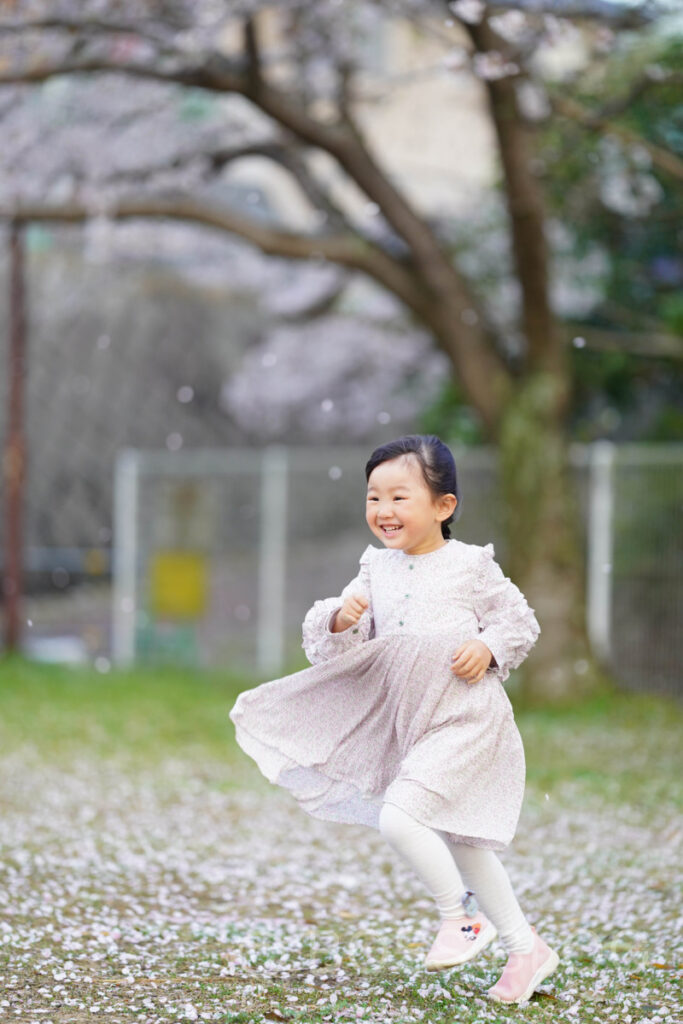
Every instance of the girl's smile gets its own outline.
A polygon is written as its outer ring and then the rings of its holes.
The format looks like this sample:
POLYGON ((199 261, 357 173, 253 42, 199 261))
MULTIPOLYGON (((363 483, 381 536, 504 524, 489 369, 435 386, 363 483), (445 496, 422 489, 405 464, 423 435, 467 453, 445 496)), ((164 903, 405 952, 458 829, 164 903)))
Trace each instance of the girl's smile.
POLYGON ((373 534, 381 539, 385 546, 401 550, 410 555, 427 553, 443 546, 446 542, 442 534, 441 525, 452 513, 457 502, 453 494, 435 497, 426 485, 420 466, 416 459, 408 455, 383 462, 372 471, 368 480, 366 519, 373 534))

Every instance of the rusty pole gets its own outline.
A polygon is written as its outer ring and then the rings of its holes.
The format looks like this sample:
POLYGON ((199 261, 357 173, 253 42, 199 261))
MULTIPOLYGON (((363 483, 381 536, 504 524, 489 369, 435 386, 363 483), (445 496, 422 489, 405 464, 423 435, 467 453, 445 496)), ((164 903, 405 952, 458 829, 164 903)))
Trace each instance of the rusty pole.
POLYGON ((5 645, 7 653, 19 650, 21 638, 20 612, 22 593, 23 563, 22 512, 25 475, 25 447, 23 414, 26 367, 26 326, 23 237, 21 224, 13 220, 10 231, 10 280, 9 317, 10 321, 8 427, 3 463, 5 502, 5 547, 3 589, 5 609, 5 645))

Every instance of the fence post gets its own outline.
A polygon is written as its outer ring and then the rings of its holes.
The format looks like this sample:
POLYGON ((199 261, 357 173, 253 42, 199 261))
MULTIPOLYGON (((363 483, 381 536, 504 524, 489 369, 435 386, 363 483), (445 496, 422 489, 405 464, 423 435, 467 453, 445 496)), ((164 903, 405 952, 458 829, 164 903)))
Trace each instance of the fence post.
POLYGON ((593 444, 590 449, 589 503, 588 532, 587 631, 593 651, 602 661, 608 661, 611 653, 612 588, 614 541, 613 537, 614 469, 615 446, 611 442, 602 440, 593 444))
POLYGON ((280 670, 284 660, 286 546, 288 511, 288 461, 286 448, 282 446, 271 446, 263 449, 261 465, 261 513, 260 518, 261 532, 259 575, 259 598, 257 652, 258 667, 261 672, 272 673, 280 670))
POLYGON ((124 450, 118 454, 115 470, 113 520, 113 558, 112 658, 115 663, 121 665, 131 665, 135 658, 135 630, 137 606, 138 518, 138 453, 133 450, 124 450))
POLYGON ((25 267, 23 227, 18 221, 13 221, 10 230, 10 269, 8 378, 8 414, 7 433, 0 471, 0 484, 4 485, 5 526, 3 575, 0 581, 4 599, 5 621, 5 647, 9 653, 20 649, 22 634, 21 606, 24 580, 23 510, 26 485, 26 444, 24 411, 27 367, 27 340, 25 267))

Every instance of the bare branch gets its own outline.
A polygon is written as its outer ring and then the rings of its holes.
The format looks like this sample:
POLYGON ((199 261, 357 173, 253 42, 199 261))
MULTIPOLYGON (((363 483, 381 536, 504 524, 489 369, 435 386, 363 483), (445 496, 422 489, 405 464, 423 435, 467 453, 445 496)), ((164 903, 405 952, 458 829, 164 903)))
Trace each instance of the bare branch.
POLYGON ((678 179, 683 181, 683 160, 669 150, 653 143, 634 131, 608 120, 600 115, 588 110, 576 101, 570 98, 557 96, 550 99, 552 106, 558 113, 575 121, 591 132, 610 134, 630 145, 639 145, 648 152, 655 166, 678 179))
POLYGON ((82 19, 52 18, 12 21, 0 21, 0 36, 36 32, 64 32, 70 35, 92 35, 109 34, 135 36, 166 46, 172 37, 172 33, 155 32, 152 28, 141 22, 133 23, 117 22, 109 20, 104 21, 92 18, 82 19))
POLYGON ((175 61, 144 63, 140 61, 116 59, 99 56, 91 58, 75 56, 50 60, 41 58, 15 70, 11 65, 0 70, 0 86, 23 84, 40 84, 56 76, 88 74, 99 72, 119 73, 152 80, 201 88, 218 92, 237 92, 245 95, 245 80, 236 64, 224 56, 214 52, 204 57, 194 65, 183 55, 177 53, 175 61))
MULTIPOLYGON (((617 28, 638 28, 651 23, 656 13, 652 3, 646 0, 637 6, 628 6, 623 3, 610 0, 515 0, 514 4, 503 0, 486 0, 487 14, 504 13, 514 7, 530 15, 548 15, 569 20, 590 21, 598 21, 617 28)), ((463 23, 467 23, 464 18, 460 17, 456 9, 451 8, 451 13, 463 23)))
MULTIPOLYGON (((201 149, 195 148, 188 152, 179 153, 174 157, 161 159, 157 164, 150 164, 127 170, 117 170, 97 178, 97 184, 149 184, 157 175, 180 170, 200 161, 205 161, 209 165, 211 174, 216 174, 230 164, 242 159, 262 157, 277 163, 291 175, 312 207, 326 215, 329 226, 342 231, 362 233, 352 226, 342 211, 332 200, 322 185, 312 173, 295 146, 284 141, 268 139, 240 146, 201 149)), ((86 176, 75 170, 72 175, 76 181, 85 182, 86 176)))
POLYGON ((683 361, 683 337, 657 330, 652 331, 612 330, 579 323, 564 325, 565 342, 570 345, 579 334, 585 339, 587 350, 620 352, 652 358, 666 358, 683 361))
MULTIPOLYGON (((612 0, 515 0, 516 6, 530 13, 543 13, 570 20, 601 21, 617 28, 637 28, 649 24, 653 19, 654 13, 653 4, 645 0, 636 7, 612 0)), ((493 0, 490 4, 491 9, 508 10, 511 4, 497 3, 493 0)))
MULTIPOLYGON (((556 369, 563 356, 550 304, 544 198, 540 183, 533 172, 533 129, 520 112, 515 84, 509 77, 485 80, 491 114, 496 133, 505 182, 504 191, 507 205, 515 266, 521 289, 523 329, 528 343, 529 363, 537 368, 556 369)), ((505 43, 484 18, 479 24, 466 24, 466 30, 477 52, 484 55, 492 51, 503 52, 505 43)))
POLYGON ((80 19, 58 18, 53 17, 40 19, 0 20, 0 34, 38 31, 63 30, 71 33, 92 32, 110 32, 132 34, 138 34, 140 25, 131 23, 120 23, 89 18, 80 19))
POLYGON ((251 17, 246 20, 244 28, 244 50, 247 60, 247 72, 250 88, 257 92, 262 75, 260 50, 258 41, 256 21, 255 17, 251 17))
POLYGON ((112 220, 135 219, 172 219, 198 224, 233 234, 254 245, 267 255, 300 260, 328 260, 341 266, 367 274, 396 295, 420 318, 425 318, 428 311, 428 298, 416 284, 412 276, 379 248, 366 240, 352 234, 315 236, 283 231, 238 215, 228 207, 202 201, 181 193, 142 197, 136 196, 113 201, 105 208, 92 206, 76 199, 60 206, 39 202, 19 202, 13 205, 0 205, 0 221, 30 222, 81 223, 100 215, 112 220))
POLYGON ((647 92, 661 86, 681 85, 683 81, 683 73, 669 72, 657 77, 646 69, 645 73, 633 83, 629 89, 623 96, 619 97, 604 105, 596 116, 601 120, 610 120, 628 111, 631 106, 647 92))
POLYGON ((350 224, 347 218, 310 170, 305 161, 294 146, 283 143, 272 143, 262 147, 261 155, 268 157, 276 161, 292 175, 297 182, 302 192, 314 208, 326 214, 332 227, 345 230, 351 230, 350 224))

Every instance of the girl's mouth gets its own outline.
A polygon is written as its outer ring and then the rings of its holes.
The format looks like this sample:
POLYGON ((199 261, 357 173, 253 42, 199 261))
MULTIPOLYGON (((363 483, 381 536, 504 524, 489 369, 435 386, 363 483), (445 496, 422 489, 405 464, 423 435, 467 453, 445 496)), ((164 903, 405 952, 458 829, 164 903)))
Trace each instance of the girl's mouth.
POLYGON ((390 536, 395 534, 402 529, 402 526, 390 525, 392 526, 384 525, 380 527, 383 533, 390 536))

